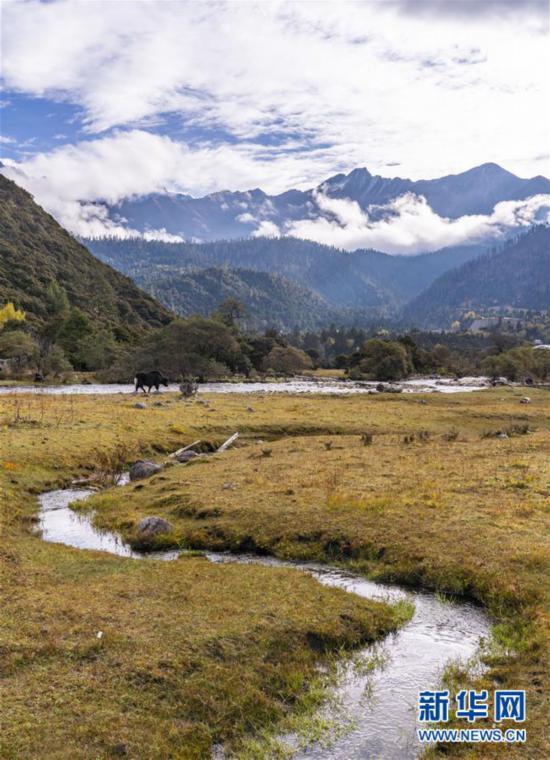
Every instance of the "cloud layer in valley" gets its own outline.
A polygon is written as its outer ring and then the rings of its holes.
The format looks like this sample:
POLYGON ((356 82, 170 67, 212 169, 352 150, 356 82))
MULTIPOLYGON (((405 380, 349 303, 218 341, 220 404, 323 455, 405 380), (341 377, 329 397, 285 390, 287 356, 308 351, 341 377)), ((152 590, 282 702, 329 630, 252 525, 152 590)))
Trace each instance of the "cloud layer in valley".
POLYGON ((316 202, 325 216, 293 222, 285 227, 284 234, 306 239, 348 250, 370 248, 394 254, 411 254, 434 251, 449 246, 479 243, 483 241, 497 241, 513 229, 529 226, 536 221, 550 223, 550 195, 537 195, 523 201, 506 201, 497 203, 491 215, 468 215, 453 219, 444 218, 434 212, 423 197, 407 193, 383 206, 372 206, 364 212, 356 202, 346 199, 334 199, 317 192, 316 202))

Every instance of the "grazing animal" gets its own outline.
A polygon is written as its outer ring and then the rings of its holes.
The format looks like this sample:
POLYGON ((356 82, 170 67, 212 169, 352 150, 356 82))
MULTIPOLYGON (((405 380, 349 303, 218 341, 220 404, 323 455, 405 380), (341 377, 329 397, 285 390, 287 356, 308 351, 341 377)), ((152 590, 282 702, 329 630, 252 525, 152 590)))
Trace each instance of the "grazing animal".
POLYGON ((153 387, 155 388, 158 393, 161 384, 168 387, 168 379, 162 375, 162 373, 157 370, 147 372, 137 372, 135 378, 135 393, 138 393, 140 388, 148 395, 153 387))

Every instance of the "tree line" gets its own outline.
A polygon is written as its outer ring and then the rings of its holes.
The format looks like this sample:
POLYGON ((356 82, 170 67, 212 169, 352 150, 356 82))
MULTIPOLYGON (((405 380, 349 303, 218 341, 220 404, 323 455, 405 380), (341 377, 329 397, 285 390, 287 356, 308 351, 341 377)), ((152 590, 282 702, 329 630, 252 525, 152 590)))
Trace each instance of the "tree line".
POLYGON ((316 369, 340 369, 349 379, 390 381, 404 379, 413 374, 475 375, 481 374, 518 380, 528 376, 544 382, 550 375, 550 351, 533 349, 520 335, 435 333, 415 331, 400 335, 381 328, 340 328, 335 325, 317 332, 295 330, 287 335, 275 330, 249 332, 240 327, 247 315, 244 306, 234 299, 227 299, 208 317, 196 315, 185 318, 175 318, 166 325, 152 330, 130 342, 119 342, 110 328, 92 320, 77 307, 71 306, 63 288, 53 280, 47 287, 44 299, 45 315, 40 323, 26 321, 24 312, 9 303, 0 308, 0 359, 8 360, 10 375, 18 378, 33 371, 37 377, 58 377, 70 371, 92 372, 102 381, 127 382, 140 370, 159 369, 173 381, 189 376, 204 381, 236 376, 290 375, 316 369))

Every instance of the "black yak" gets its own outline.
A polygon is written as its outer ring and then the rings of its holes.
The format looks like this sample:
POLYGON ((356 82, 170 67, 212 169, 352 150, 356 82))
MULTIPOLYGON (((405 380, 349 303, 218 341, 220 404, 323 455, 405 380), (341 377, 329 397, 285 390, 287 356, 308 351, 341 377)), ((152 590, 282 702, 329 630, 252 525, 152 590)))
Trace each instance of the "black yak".
POLYGON ((157 370, 147 372, 137 372, 135 378, 135 392, 138 393, 140 388, 148 395, 154 386, 158 393, 161 384, 168 387, 168 379, 157 370))

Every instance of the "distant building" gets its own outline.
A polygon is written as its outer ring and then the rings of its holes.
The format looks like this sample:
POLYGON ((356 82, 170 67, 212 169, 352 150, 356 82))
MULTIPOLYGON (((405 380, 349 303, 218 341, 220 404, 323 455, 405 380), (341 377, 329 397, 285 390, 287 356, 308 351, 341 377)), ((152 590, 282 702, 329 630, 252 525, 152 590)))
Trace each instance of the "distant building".
POLYGON ((497 327, 508 328, 517 328, 521 321, 520 319, 511 317, 480 317, 475 319, 469 327, 469 331, 477 331, 490 330, 497 327))

